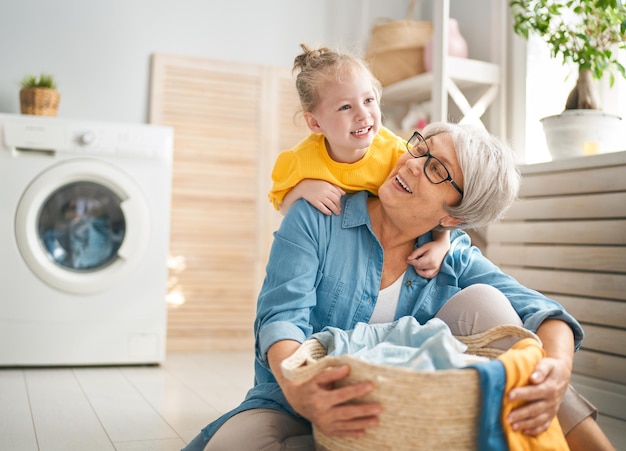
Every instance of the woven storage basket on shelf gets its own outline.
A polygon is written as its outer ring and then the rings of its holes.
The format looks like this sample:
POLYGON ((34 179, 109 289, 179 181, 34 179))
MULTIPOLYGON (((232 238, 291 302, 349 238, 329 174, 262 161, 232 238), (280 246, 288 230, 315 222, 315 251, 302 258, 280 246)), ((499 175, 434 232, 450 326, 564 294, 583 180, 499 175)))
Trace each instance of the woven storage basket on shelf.
MULTIPOLYGON (((297 381, 307 380, 325 368, 347 364, 351 368, 349 376, 336 385, 343 386, 371 380, 375 385, 375 389, 370 395, 360 398, 356 402, 379 402, 383 408, 378 426, 367 430, 365 437, 358 439, 325 436, 313 426, 313 431, 316 449, 320 451, 411 450, 476 450, 480 409, 480 388, 478 372, 472 369, 460 369, 432 371, 418 371, 400 367, 374 364, 348 355, 337 357, 326 356, 326 350, 319 341, 312 339, 304 342, 296 352, 282 363, 283 373, 290 379, 297 381)), ((540 339, 533 333, 518 326, 506 325, 496 327, 480 334, 455 337, 469 346, 465 353, 493 358, 503 351, 487 346, 493 341, 508 336, 540 339)))
POLYGON ((406 20, 387 20, 381 21, 373 26, 365 58, 375 75, 384 87, 419 74, 425 71, 423 58, 424 48, 432 34, 432 22, 412 20, 417 1, 413 0, 409 5, 406 20))
POLYGON ((60 98, 60 93, 52 88, 31 87, 20 90, 20 97, 21 113, 25 114, 45 116, 56 116, 57 114, 60 98))

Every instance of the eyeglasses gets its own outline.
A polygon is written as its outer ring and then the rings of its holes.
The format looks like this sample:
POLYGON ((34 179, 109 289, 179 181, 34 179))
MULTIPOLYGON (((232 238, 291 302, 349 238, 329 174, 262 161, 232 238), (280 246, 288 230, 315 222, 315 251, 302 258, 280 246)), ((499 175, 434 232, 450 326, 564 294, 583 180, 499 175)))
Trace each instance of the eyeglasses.
POLYGON ((419 132, 415 131, 408 141, 406 147, 409 154, 415 158, 420 158, 427 157, 425 162, 423 171, 428 181, 434 184, 440 184, 446 182, 450 182, 451 184, 463 198, 464 194, 463 190, 455 183, 445 165, 437 158, 432 155, 426 140, 419 132))

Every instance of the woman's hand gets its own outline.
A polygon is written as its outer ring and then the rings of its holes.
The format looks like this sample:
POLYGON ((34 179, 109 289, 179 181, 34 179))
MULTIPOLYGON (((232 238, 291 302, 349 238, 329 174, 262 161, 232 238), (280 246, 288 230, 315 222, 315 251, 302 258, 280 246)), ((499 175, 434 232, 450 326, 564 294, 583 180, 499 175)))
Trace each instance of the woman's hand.
POLYGON ((530 435, 535 436, 547 430, 552 420, 555 416, 563 400, 569 384, 572 369, 574 346, 573 333, 567 324, 558 320, 549 319, 543 322, 537 330, 537 334, 541 340, 547 357, 540 360, 530 378, 528 385, 511 390, 508 396, 510 401, 521 401, 527 403, 522 406, 513 410, 508 418, 513 430, 518 430, 530 435))
POLYGON ((547 430, 558 411, 563 400, 569 384, 570 371, 566 362, 551 358, 545 358, 540 360, 530 378, 530 384, 525 386, 512 389, 508 396, 510 401, 526 401, 524 405, 512 411, 508 418, 513 430, 519 430, 529 435, 535 436, 547 430))
POLYGON ((345 366, 327 368, 306 381, 297 383, 286 378, 282 373, 280 363, 296 350, 300 344, 290 340, 284 340, 275 343, 270 347, 267 354, 270 367, 280 386, 287 400, 294 410, 310 421, 325 435, 357 438, 363 436, 367 428, 376 426, 378 422, 378 416, 382 411, 382 407, 378 403, 356 404, 347 404, 351 400, 367 394, 374 390, 374 385, 369 382, 360 383, 339 388, 334 388, 334 383, 348 376, 350 370, 349 366, 345 366))
POLYGON ((349 366, 345 365, 340 367, 333 367, 325 369, 307 381, 297 384, 291 381, 284 380, 281 387, 289 403, 297 412, 310 421, 323 433, 328 436, 349 437, 358 438, 365 434, 366 429, 377 426, 379 421, 378 416, 383 410, 379 403, 353 404, 346 404, 351 400, 370 393, 374 388, 373 384, 368 382, 337 388, 333 388, 334 383, 346 377, 350 370, 349 366))

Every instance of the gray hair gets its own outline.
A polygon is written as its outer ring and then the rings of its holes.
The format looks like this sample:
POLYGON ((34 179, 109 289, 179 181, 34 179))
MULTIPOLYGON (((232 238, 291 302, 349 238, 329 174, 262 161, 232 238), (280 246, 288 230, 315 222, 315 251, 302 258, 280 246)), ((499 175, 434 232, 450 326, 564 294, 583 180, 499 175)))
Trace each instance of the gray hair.
POLYGON ((448 133, 452 138, 464 180, 464 196, 460 204, 456 206, 446 206, 446 211, 455 218, 461 221, 461 224, 455 227, 464 229, 484 226, 491 222, 499 220, 517 197, 521 180, 520 172, 515 161, 515 155, 508 144, 478 126, 466 124, 456 124, 436 122, 430 124, 424 128, 423 135, 426 139, 441 133, 448 133))

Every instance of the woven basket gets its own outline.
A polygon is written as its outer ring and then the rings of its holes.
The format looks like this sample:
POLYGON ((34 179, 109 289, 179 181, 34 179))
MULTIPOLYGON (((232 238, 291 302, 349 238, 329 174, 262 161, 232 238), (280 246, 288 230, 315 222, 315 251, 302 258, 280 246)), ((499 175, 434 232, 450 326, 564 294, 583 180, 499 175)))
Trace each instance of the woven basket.
POLYGON ((365 58, 375 75, 381 83, 383 87, 425 72, 423 57, 424 49, 432 34, 432 22, 412 20, 413 15, 417 1, 413 0, 409 5, 406 20, 385 20, 373 26, 365 58))
MULTIPOLYGON (((314 425, 313 430, 316 449, 320 451, 403 450, 476 450, 480 409, 480 389, 478 372, 471 369, 458 369, 427 372, 392 366, 373 364, 361 359, 346 355, 339 357, 327 357, 326 350, 319 341, 312 339, 304 342, 296 352, 282 363, 282 369, 287 378, 297 381, 306 381, 325 368, 347 364, 351 368, 349 376, 337 383, 338 387, 366 381, 372 381, 376 387, 372 393, 355 401, 359 403, 376 402, 381 404, 383 408, 378 426, 367 430, 366 435, 359 439, 325 436, 314 425)), ((475 335, 456 337, 469 346, 466 353, 494 358, 503 351, 488 346, 492 341, 509 336, 540 339, 533 333, 518 326, 503 325, 475 335)))
POLYGON ((60 93, 54 89, 48 88, 32 87, 34 88, 25 88, 20 91, 21 114, 25 114, 45 116, 56 116, 60 100, 60 93))

